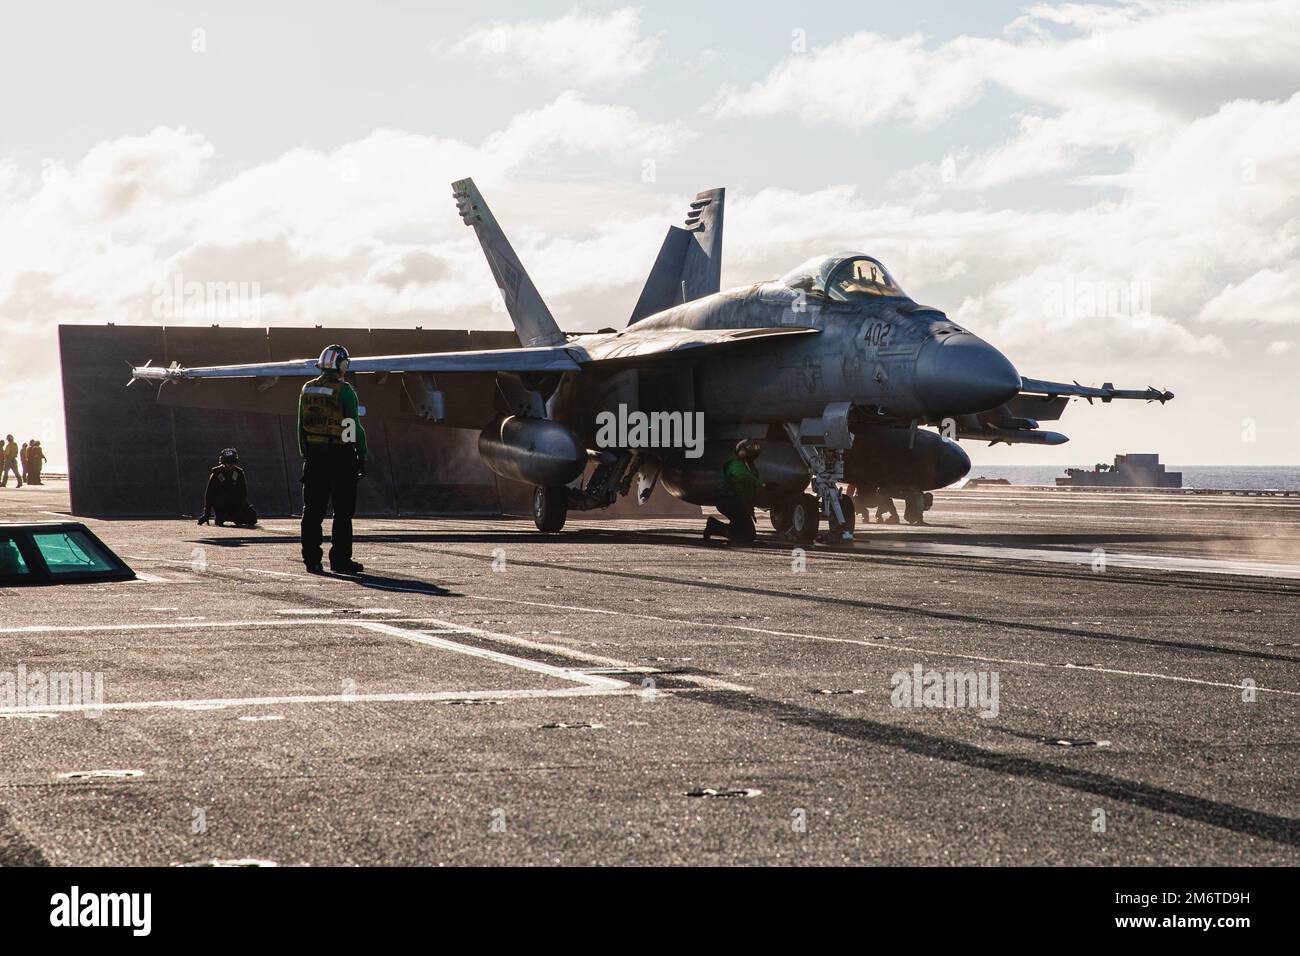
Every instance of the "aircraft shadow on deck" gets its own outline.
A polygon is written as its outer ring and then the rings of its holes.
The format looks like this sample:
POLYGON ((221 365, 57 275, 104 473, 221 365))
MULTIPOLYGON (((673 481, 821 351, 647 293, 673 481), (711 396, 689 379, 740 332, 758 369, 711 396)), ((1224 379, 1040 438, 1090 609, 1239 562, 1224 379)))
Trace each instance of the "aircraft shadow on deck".
MULTIPOLYGON (((874 531, 860 534, 852 544, 818 542, 817 546, 849 552, 859 547, 869 548, 873 542, 888 542, 991 546, 1014 548, 1070 547, 1087 550, 1102 544, 1183 543, 1219 542, 1232 540, 1232 536, 1176 532, 1045 533, 1041 532, 975 534, 936 532, 926 528, 909 531, 874 531)), ((488 531, 448 531, 378 532, 354 534, 354 542, 379 544, 458 543, 522 544, 599 544, 608 545, 653 543, 671 546, 698 546, 703 543, 698 529, 613 529, 592 527, 575 529, 555 536, 536 532, 488 531)), ((192 543, 216 547, 239 547, 247 545, 284 544, 298 540, 295 535, 241 535, 195 539, 192 543)), ((761 531, 753 547, 786 549, 797 544, 761 531)))

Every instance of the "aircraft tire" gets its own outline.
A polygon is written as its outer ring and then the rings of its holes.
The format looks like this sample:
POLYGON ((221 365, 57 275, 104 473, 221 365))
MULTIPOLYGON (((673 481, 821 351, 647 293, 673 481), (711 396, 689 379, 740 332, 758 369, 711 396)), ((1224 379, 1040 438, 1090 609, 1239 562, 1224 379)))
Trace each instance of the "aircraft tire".
POLYGON ((793 504, 789 503, 773 505, 769 512, 769 518, 774 531, 781 535, 785 535, 791 528, 793 504))
POLYGON ((817 533, 821 518, 820 506, 817 498, 809 494, 802 494, 794 503, 790 511, 791 519, 791 531, 796 540, 805 544, 814 542, 817 533))
POLYGON ((564 486, 535 486, 533 498, 533 515, 536 527, 543 533, 557 533, 563 528, 567 518, 568 498, 568 488, 564 486))

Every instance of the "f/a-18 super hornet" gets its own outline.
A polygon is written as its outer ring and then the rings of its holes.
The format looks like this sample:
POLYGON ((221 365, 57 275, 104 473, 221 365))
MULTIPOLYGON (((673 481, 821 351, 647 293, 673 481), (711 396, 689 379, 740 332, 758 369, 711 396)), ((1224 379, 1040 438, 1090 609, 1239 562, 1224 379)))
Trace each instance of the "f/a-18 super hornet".
MULTIPOLYGON (((816 256, 777 279, 719 291, 725 190, 699 192, 682 226, 671 226, 625 328, 582 333, 562 332, 472 179, 454 182, 452 192, 464 222, 475 230, 520 342, 519 348, 353 358, 351 375, 399 377, 408 406, 429 422, 479 430, 478 452, 486 466, 503 478, 533 486, 534 521, 542 532, 560 531, 570 510, 604 509, 632 491, 642 503, 660 482, 675 497, 703 506, 715 503, 722 466, 739 438, 762 438, 760 506, 769 509, 776 531, 809 542, 825 519, 834 538, 851 538, 855 515, 839 484, 903 495, 947 486, 967 475, 971 463, 957 439, 1054 445, 1068 440, 1059 433, 1040 430, 1039 421, 1057 421, 1070 398, 1168 401, 1173 393, 1156 389, 1126 390, 1024 378, 1001 352, 936 309, 911 300, 879 260, 853 252, 816 256), (458 402, 467 381, 492 382, 492 402, 458 402)), ((136 367, 132 379, 166 383, 225 378, 309 378, 319 374, 313 359, 263 364, 188 368, 136 367)))

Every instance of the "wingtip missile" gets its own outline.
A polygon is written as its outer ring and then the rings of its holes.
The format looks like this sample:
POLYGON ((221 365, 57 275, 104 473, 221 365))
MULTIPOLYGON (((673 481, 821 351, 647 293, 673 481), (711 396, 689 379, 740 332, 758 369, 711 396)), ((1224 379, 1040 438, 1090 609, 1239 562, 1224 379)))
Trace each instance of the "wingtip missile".
POLYGON ((143 374, 145 370, 150 368, 152 360, 150 358, 143 366, 137 367, 132 366, 130 362, 125 363, 131 370, 131 376, 129 380, 126 384, 126 387, 131 387, 138 380, 145 377, 143 374))
POLYGON ((137 381, 146 381, 161 384, 167 381, 180 378, 183 371, 178 361, 174 361, 166 368, 152 366, 152 360, 148 360, 143 366, 131 366, 131 380, 126 384, 128 388, 137 381))

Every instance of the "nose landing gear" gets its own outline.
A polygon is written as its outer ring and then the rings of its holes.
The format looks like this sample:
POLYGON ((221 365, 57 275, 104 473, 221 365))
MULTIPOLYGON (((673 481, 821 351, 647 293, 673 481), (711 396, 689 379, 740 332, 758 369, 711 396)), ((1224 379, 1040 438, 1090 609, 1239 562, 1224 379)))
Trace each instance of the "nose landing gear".
MULTIPOLYGON (((827 517, 830 540, 834 543, 851 542, 854 537, 856 518, 851 500, 839 490, 838 482, 843 480, 844 450, 825 444, 804 444, 798 425, 788 424, 784 426, 792 444, 808 468, 811 478, 811 494, 803 494, 788 507, 789 531, 796 540, 809 543, 814 540, 821 517, 827 517)), ((772 517, 776 527, 778 511, 774 509, 772 517)), ((787 512, 782 511, 781 515, 784 522, 787 512)))

